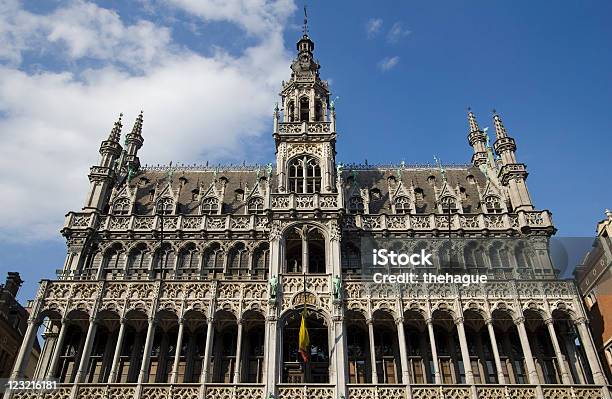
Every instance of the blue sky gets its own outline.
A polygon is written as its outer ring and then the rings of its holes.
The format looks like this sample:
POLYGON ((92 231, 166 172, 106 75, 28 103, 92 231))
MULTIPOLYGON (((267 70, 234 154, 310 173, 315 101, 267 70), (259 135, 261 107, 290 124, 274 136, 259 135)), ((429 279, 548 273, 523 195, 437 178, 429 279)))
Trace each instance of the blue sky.
MULTIPOLYGON (((282 79, 289 77, 289 62, 301 31, 303 3, 281 0, 228 1, 224 9, 215 8, 212 1, 180 0, 90 3, 83 1, 44 2, 0 0, 0 42, 7 43, 0 52, 0 137, 5 144, 0 151, 0 186, 7 200, 0 216, 0 275, 10 270, 20 270, 26 283, 22 297, 32 297, 36 282, 62 267, 66 245, 58 232, 66 210, 79 209, 87 191, 87 168, 97 160, 97 149, 120 111, 125 113, 125 133, 141 108, 145 110, 143 162, 268 162, 273 159, 271 114, 282 79)), ((337 103, 339 161, 430 163, 434 154, 445 163, 468 163, 472 152, 467 142, 466 107, 471 106, 481 126, 492 126, 491 111, 495 107, 518 146, 518 159, 529 167, 528 185, 537 208, 551 210, 560 236, 591 236, 606 207, 612 207, 608 168, 610 127, 612 123, 612 26, 607 19, 612 11, 611 2, 479 1, 401 2, 309 1, 308 8, 310 31, 323 78, 329 79, 337 103)))

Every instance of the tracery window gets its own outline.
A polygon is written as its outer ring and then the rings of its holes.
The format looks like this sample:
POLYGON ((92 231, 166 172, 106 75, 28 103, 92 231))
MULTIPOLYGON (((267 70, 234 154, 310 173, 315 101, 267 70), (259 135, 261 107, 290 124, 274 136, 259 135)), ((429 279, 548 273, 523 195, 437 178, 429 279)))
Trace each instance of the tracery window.
POLYGON ((145 243, 140 243, 134 248, 130 252, 128 258, 128 270, 132 273, 137 273, 148 269, 150 262, 150 254, 147 247, 145 243))
POLYGON ((293 159, 289 164, 289 191, 297 193, 313 193, 321 191, 321 169, 316 159, 306 156, 293 159))
POLYGON ((396 198, 395 203, 395 212, 398 214, 409 214, 411 209, 411 203, 409 198, 404 196, 401 196, 396 198))
POLYGON ((356 274, 360 273, 361 267, 361 254, 360 250, 357 246, 349 242, 347 242, 342 245, 341 250, 341 261, 342 265, 343 273, 352 274, 356 274))
POLYGON ((170 215, 174 213, 174 201, 172 198, 166 197, 161 197, 157 202, 157 214, 164 215, 170 215))
POLYGON ((201 209, 202 214, 207 214, 211 215, 214 214, 218 214, 219 206, 219 202, 217 198, 213 197, 208 197, 202 200, 201 209))
POLYGON ((254 252, 253 259, 253 271, 256 276, 263 277, 267 277, 270 257, 269 243, 264 243, 256 248, 254 252))
POLYGON ((248 202, 248 209, 249 213, 260 214, 264 213, 264 202, 263 198, 259 197, 252 197, 248 202))
POLYGON ((225 256, 224 252, 219 243, 214 243, 205 250, 204 255, 204 259, 205 273, 209 276, 207 277, 213 278, 218 275, 222 275, 224 270, 224 260, 225 256))
POLYGON ((130 212, 130 200, 127 198, 123 197, 116 200, 113 205, 113 214, 116 215, 128 215, 130 212))
POLYGON ((364 205, 363 200, 361 196, 352 196, 349 200, 349 212, 353 214, 363 214, 364 210, 364 205))
POLYGON ((249 257, 248 255, 248 251, 243 243, 238 243, 232 247, 229 253, 229 262, 230 274, 236 276, 242 276, 247 275, 249 271, 248 266, 248 261, 249 257))
POLYGON ((484 200, 487 213, 502 213, 503 211, 499 197, 491 195, 489 195, 484 200))
POLYGON ((450 213, 457 213, 458 211, 457 204, 455 198, 451 196, 444 196, 440 201, 443 213, 447 214, 450 213))
POLYGON ((121 244, 117 243, 110 248, 106 253, 104 257, 104 268, 107 275, 109 275, 123 270, 125 263, 124 254, 124 250, 121 244))
POLYGON ((165 242, 156 250, 154 257, 153 264, 154 278, 165 278, 168 274, 174 268, 175 254, 170 244, 165 242))
POLYGON ((195 273, 199 269, 200 261, 200 254, 197 248, 194 243, 189 243, 181 249, 179 253, 178 267, 181 274, 186 274, 195 273))

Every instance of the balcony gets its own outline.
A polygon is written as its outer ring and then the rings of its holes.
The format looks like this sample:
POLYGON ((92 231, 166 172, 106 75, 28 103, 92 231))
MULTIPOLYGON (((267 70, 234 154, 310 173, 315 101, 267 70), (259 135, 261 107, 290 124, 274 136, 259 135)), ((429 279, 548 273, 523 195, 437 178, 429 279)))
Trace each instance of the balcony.
MULTIPOLYGON (((609 387, 594 385, 485 385, 393 385, 349 384, 346 389, 346 399, 368 399, 372 398, 397 399, 494 399, 563 399, 567 398, 578 399, 606 399, 605 391, 610 392, 609 387)), ((266 391, 264 384, 208 384, 59 384, 56 390, 41 393, 34 391, 17 391, 12 393, 10 399, 65 399, 84 398, 147 399, 264 399, 266 391)), ((277 384, 275 399, 337 399, 336 387, 329 384, 277 384)))

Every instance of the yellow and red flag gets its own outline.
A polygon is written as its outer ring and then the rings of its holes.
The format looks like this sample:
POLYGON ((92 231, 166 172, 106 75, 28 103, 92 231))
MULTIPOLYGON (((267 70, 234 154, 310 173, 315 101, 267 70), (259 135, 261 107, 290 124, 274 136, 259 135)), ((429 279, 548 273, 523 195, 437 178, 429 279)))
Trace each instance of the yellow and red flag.
POLYGON ((305 310, 302 314, 301 323, 299 331, 299 353, 305 363, 307 363, 309 358, 309 345, 310 345, 308 329, 307 330, 305 315, 305 310))

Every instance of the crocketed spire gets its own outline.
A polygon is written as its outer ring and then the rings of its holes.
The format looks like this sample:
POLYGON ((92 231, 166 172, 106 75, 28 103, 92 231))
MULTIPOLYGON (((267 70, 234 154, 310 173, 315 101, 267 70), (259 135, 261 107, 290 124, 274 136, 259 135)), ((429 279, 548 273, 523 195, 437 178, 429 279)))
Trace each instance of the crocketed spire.
POLYGON ((120 113, 118 120, 115 122, 113 127, 109 135, 108 140, 117 143, 119 143, 121 133, 122 129, 122 119, 123 113, 120 113))
POLYGON ((496 138, 501 138, 508 137, 507 132, 499 115, 494 109, 493 112, 493 119, 495 128, 496 138))
POLYGON ((468 112, 469 132, 475 132, 480 131, 475 115, 471 110, 471 108, 468 108, 468 112))

